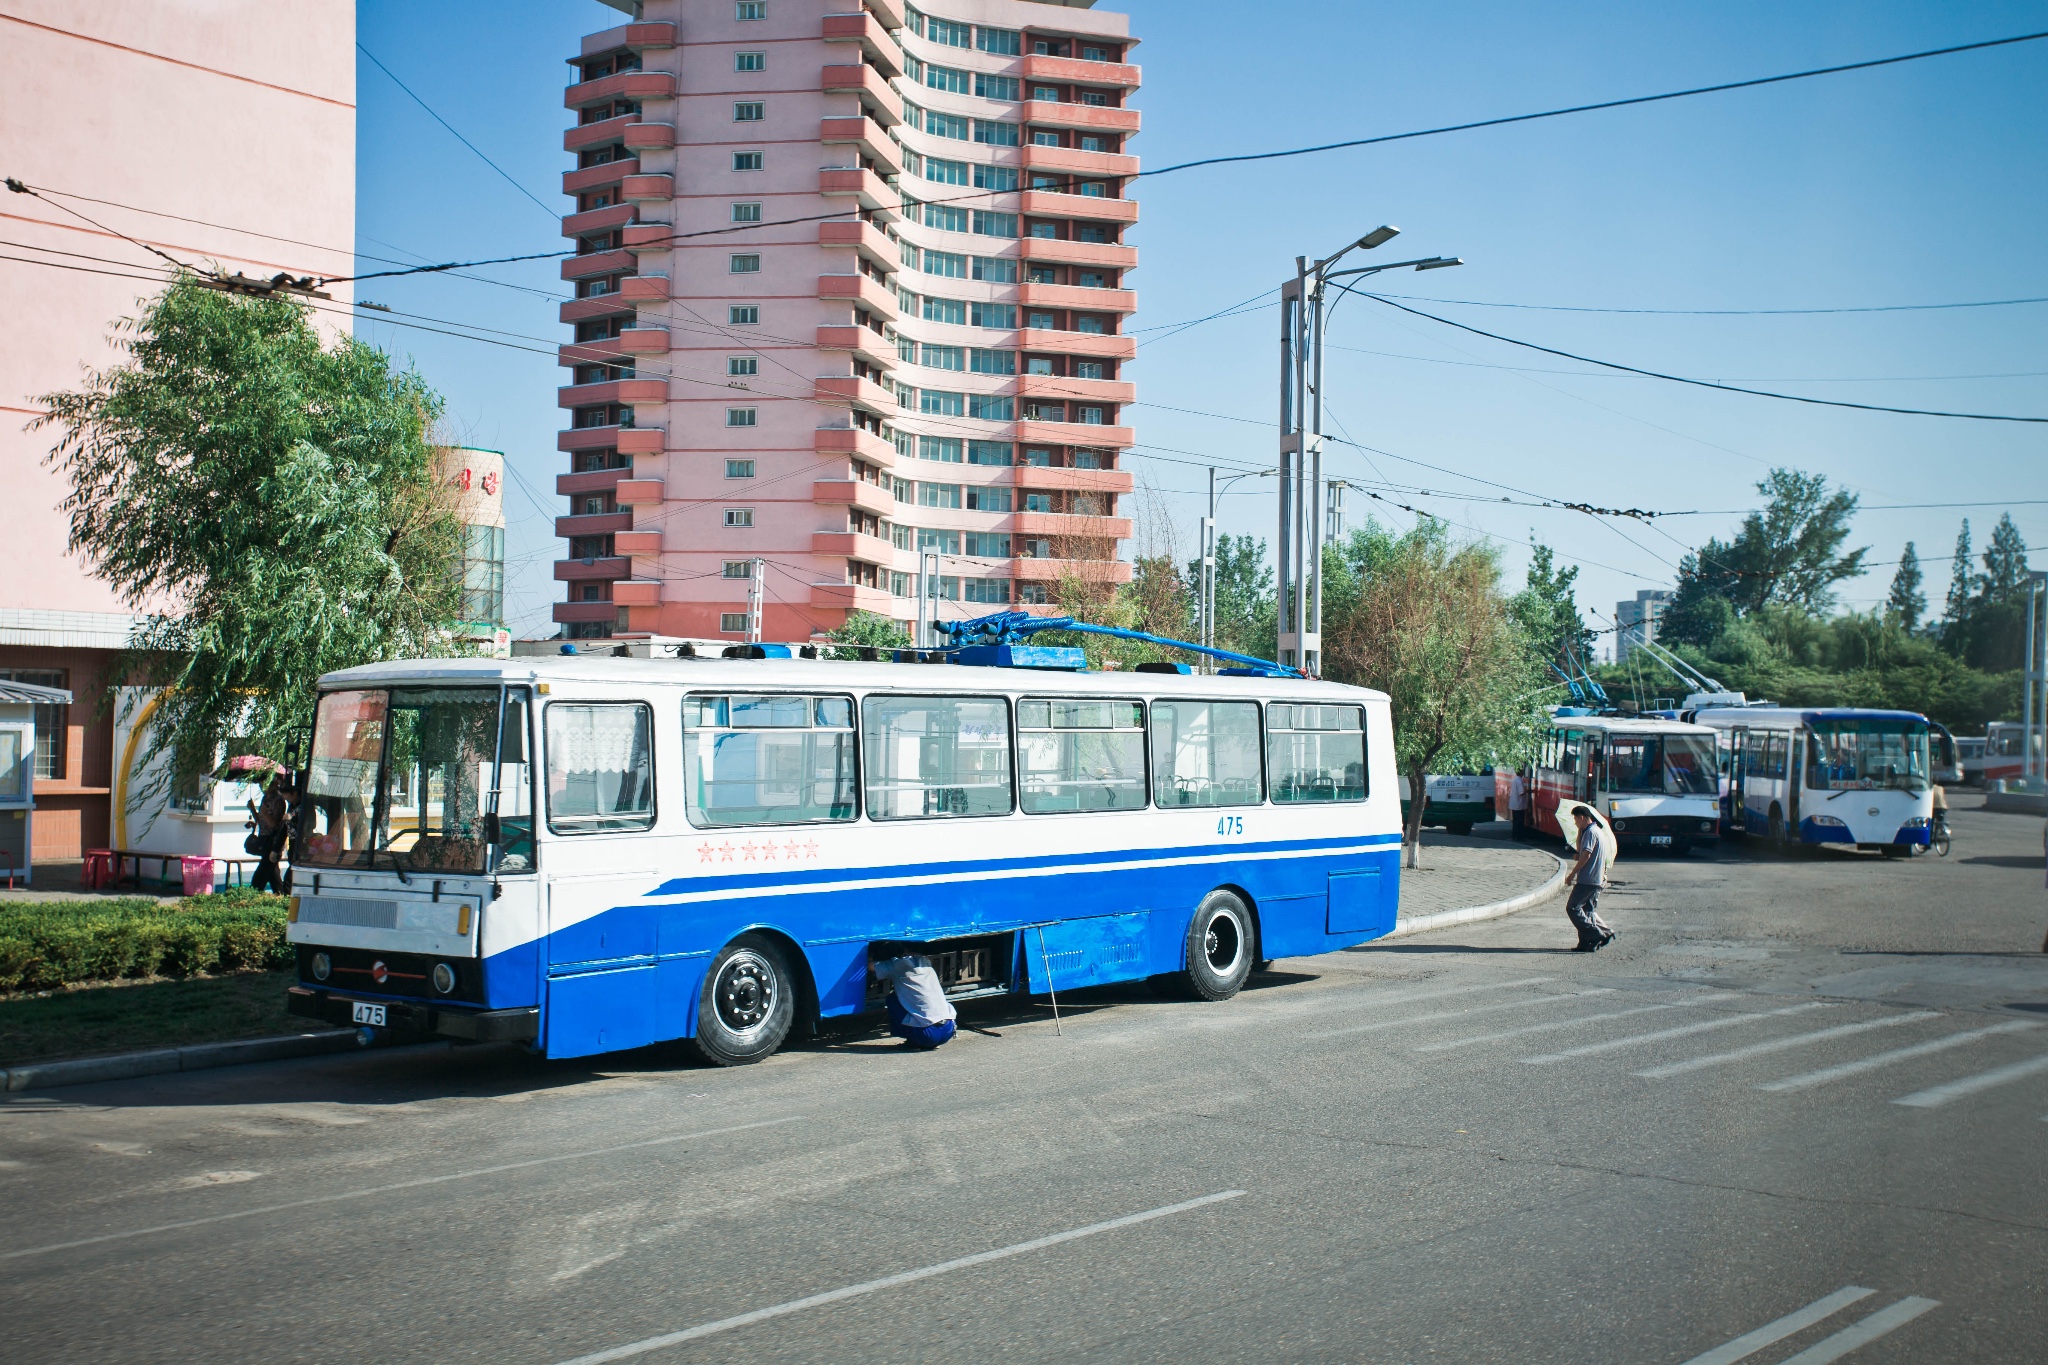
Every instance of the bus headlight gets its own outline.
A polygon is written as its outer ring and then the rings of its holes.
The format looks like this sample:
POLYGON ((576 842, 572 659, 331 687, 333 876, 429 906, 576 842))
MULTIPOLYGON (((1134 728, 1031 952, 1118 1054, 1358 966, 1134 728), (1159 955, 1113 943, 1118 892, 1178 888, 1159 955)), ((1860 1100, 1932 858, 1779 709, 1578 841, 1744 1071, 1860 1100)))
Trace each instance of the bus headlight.
POLYGON ((1714 821, 1702 821, 1700 824, 1700 829, 1702 833, 1713 833, 1717 831, 1717 823, 1714 821))
POLYGON ((1612 820, 1612 827, 1617 833, 1626 830, 1626 821, 1619 819, 1612 820))
POLYGON ((316 952, 311 959, 310 966, 311 974, 315 980, 324 982, 329 979, 332 969, 332 963, 329 954, 322 952, 316 952))
POLYGON ((1905 822, 1903 827, 1909 829, 1918 829, 1927 828, 1930 824, 1930 817, 1912 817, 1905 822))
POLYGON ((445 995, 453 991, 456 984, 456 975, 454 970, 448 963, 442 962, 435 965, 431 974, 433 986, 438 993, 445 995))
POLYGON ((1811 823, 1817 826, 1846 828, 1846 823, 1841 819, 1830 815, 1822 814, 1808 817, 1811 823))

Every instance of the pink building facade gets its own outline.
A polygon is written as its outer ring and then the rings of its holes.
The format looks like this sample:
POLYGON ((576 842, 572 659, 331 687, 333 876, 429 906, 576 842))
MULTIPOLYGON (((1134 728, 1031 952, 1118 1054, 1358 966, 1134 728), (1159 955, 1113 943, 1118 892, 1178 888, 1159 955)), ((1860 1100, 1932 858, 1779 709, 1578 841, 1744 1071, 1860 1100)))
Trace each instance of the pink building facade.
MULTIPOLYGON (((12 0, 0 16, 0 169, 38 194, 0 192, 0 214, 12 242, 0 267, 0 485, 7 567, 0 574, 0 675, 70 689, 72 706, 39 708, 35 829, 37 859, 74 858, 109 839, 114 723, 100 705, 108 666, 127 638, 133 609, 67 551, 66 482, 44 463, 54 435, 29 429, 43 394, 79 386, 86 370, 114 362, 113 326, 168 283, 169 267, 126 235, 179 259, 268 279, 277 272, 351 274, 355 189, 355 25, 353 0, 213 0, 201 6, 148 0, 12 0)), ((337 286, 320 323, 347 330, 348 286, 337 286)))
POLYGON ((562 348, 566 516, 555 618, 572 639, 634 634, 745 638, 755 565, 761 567, 762 638, 798 641, 837 627, 855 610, 911 622, 928 586, 940 620, 1050 607, 1062 579, 1125 582, 1128 424, 1133 222, 1138 74, 1125 15, 1036 0, 758 0, 646 0, 632 22, 586 38, 571 64, 567 235, 578 249, 562 270, 577 296, 560 311, 575 337, 562 348))

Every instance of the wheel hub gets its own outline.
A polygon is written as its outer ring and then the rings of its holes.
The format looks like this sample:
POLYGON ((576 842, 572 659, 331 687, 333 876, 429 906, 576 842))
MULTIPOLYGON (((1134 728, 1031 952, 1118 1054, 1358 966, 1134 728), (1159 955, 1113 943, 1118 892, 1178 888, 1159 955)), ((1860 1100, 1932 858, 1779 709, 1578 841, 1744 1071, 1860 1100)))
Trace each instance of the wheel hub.
POLYGON ((715 992, 716 1006, 721 1023, 734 1032, 743 1033, 760 1027, 770 1016, 776 1003, 775 981, 767 963, 753 953, 741 952, 726 961, 721 971, 715 992))

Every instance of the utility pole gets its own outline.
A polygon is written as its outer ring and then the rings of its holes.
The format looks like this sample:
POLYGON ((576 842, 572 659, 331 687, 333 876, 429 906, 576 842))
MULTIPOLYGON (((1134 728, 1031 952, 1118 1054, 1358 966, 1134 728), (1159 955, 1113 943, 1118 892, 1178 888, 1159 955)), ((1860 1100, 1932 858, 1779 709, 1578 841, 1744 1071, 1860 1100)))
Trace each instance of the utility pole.
POLYGON ((920 555, 919 614, 917 644, 918 648, 930 648, 938 645, 936 628, 939 581, 939 553, 934 550, 924 550, 920 555))
POLYGON ((760 643, 763 639, 763 625, 766 561, 762 558, 754 558, 749 563, 748 615, 747 640, 751 643, 760 643))
POLYGON ((2027 580, 2023 700, 2023 778, 2048 777, 2048 755, 2037 761, 2036 743, 2048 743, 2048 667, 2044 667, 2044 647, 2048 647, 2048 630, 2040 620, 2043 606, 2048 604, 2048 571, 2030 570, 2027 580))
MULTIPOLYGON (((1208 468, 1208 511, 1201 524, 1201 577, 1198 601, 1200 630, 1197 640, 1206 647, 1215 648, 1216 549, 1217 493, 1216 467, 1208 468)), ((1214 672, 1215 660, 1205 657, 1201 666, 1204 672, 1214 672)))

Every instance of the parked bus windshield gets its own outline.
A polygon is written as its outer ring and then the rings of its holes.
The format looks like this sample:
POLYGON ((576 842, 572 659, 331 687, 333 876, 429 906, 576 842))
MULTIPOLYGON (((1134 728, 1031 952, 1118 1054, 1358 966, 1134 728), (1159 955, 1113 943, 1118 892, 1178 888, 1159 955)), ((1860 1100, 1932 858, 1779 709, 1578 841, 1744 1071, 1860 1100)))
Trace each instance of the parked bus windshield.
POLYGON ((1607 734, 1607 790, 1616 793, 1650 793, 1679 796, 1717 795, 1719 786, 1713 737, 1704 735, 1667 735, 1620 732, 1607 734))
POLYGON ((1923 723, 1889 719, 1819 720, 1811 726, 1813 738, 1806 785, 1818 790, 1889 789, 1920 793, 1929 787, 1929 731, 1923 723))

